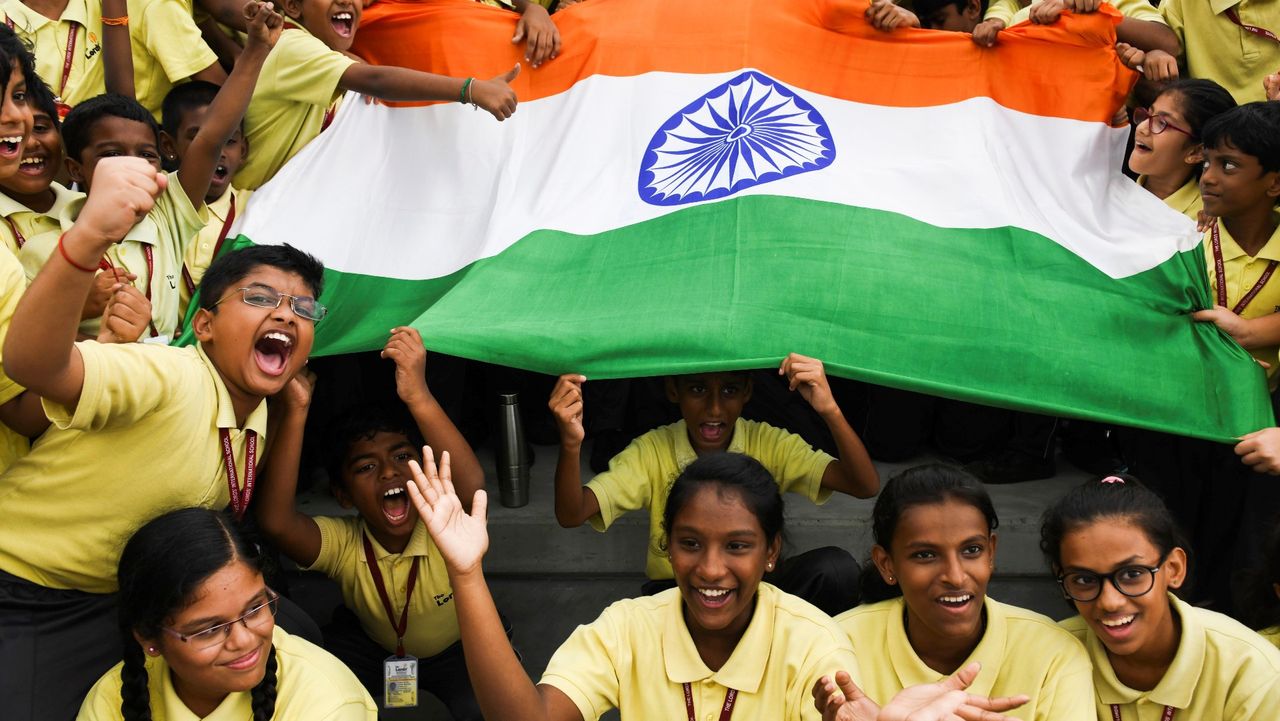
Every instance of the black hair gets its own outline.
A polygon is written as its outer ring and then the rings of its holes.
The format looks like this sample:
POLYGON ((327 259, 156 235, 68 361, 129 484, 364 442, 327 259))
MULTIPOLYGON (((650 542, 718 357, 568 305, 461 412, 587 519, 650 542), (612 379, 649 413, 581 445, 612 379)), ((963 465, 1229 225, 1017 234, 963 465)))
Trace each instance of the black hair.
MULTIPOLYGON (((956 466, 937 463, 918 466, 904 470, 886 482, 877 499, 872 514, 872 530, 874 543, 887 551, 891 549, 897 526, 905 512, 912 508, 955 501, 973 507, 985 517, 989 534, 999 527, 999 519, 991 499, 981 481, 970 473, 956 466)), ((902 594, 901 586, 888 584, 874 568, 874 564, 867 564, 872 570, 861 575, 862 599, 867 604, 896 597, 902 594)))
MULTIPOLYGON (((911 8, 921 22, 922 26, 928 28, 928 18, 947 6, 954 6, 957 13, 962 13, 968 5, 969 0, 914 0, 911 8)), ((980 0, 979 22, 988 9, 988 0, 980 0)))
POLYGON ((1262 567, 1248 570, 1244 575, 1244 585, 1245 595, 1242 601, 1243 618, 1250 627, 1259 630, 1280 625, 1280 600, 1275 589, 1276 584, 1280 584, 1280 517, 1276 517, 1267 540, 1264 561, 1262 567))
POLYGON ((75 106, 63 120, 62 135, 67 157, 82 162, 82 154, 88 143, 92 128, 101 120, 108 117, 115 117, 142 123, 150 128, 159 144, 160 127, 150 112, 136 100, 122 95, 108 93, 91 98, 75 106))
MULTIPOLYGON (((261 573, 264 559, 260 548, 246 539, 227 515, 208 509, 191 508, 169 512, 143 525, 125 545, 118 566, 118 616, 124 651, 121 710, 124 721, 151 721, 148 671, 145 666, 145 654, 133 633, 150 640, 160 637, 165 623, 189 602, 199 586, 218 571, 235 562, 242 562, 261 573)), ((251 692, 253 721, 267 721, 275 714, 277 667, 276 653, 273 646, 263 679, 251 692)))
POLYGON ((784 529, 784 503, 776 481, 770 472, 757 460, 744 454, 723 452, 703 456, 686 466, 671 486, 663 514, 663 526, 666 536, 670 536, 676 517, 700 490, 706 487, 714 487, 722 497, 727 493, 735 492, 756 518, 769 544, 782 537, 784 529))
POLYGON ((1190 547, 1177 522, 1161 498, 1142 484, 1136 477, 1126 474, 1117 474, 1087 482, 1071 490, 1045 511, 1042 517, 1040 547, 1055 577, 1061 573, 1061 547, 1064 538, 1068 533, 1102 520, 1123 521, 1138 527, 1164 559, 1176 548, 1182 548, 1190 558, 1190 547))
POLYGON ((267 266, 298 275, 316 298, 323 292, 324 266, 317 258, 288 244, 252 246, 226 253, 215 259, 202 278, 199 288, 201 308, 212 311, 217 303, 235 283, 240 282, 258 267, 267 266))
POLYGON ((179 127, 186 113, 197 108, 209 106, 213 101, 219 90, 219 86, 206 81, 193 80, 174 86, 164 98, 161 109, 162 127, 167 134, 175 139, 177 138, 179 127))
MULTIPOLYGON (((29 44, 17 35, 14 30, 6 25, 0 31, 0 61, 7 70, 16 60, 29 90, 36 86, 48 87, 36 72, 34 55, 29 44)), ((0 73, 0 89, 7 90, 7 85, 9 78, 9 72, 0 73)))
POLYGON ((1201 135, 1205 149, 1218 149, 1229 143, 1244 153, 1257 159, 1264 172, 1280 172, 1280 110, 1274 102, 1258 101, 1238 106, 1213 117, 1206 123, 1201 135))
POLYGON ((28 103, 34 110, 45 114, 52 120, 55 129, 59 129, 61 125, 55 93, 42 81, 33 84, 28 82, 28 103))
POLYGON ((378 433, 383 432, 404 435, 415 449, 420 449, 424 443, 416 424, 403 405, 392 405, 377 403, 368 403, 355 406, 345 411, 329 424, 324 435, 324 463, 331 487, 345 489, 343 473, 350 450, 359 441, 370 440, 378 433))
POLYGON ((1211 119, 1236 107, 1237 103, 1230 92, 1214 81, 1200 78, 1183 78, 1172 82, 1160 90, 1157 98, 1172 94, 1179 95, 1178 105, 1180 113, 1185 120, 1194 141, 1198 141, 1202 136, 1205 126, 1211 119))

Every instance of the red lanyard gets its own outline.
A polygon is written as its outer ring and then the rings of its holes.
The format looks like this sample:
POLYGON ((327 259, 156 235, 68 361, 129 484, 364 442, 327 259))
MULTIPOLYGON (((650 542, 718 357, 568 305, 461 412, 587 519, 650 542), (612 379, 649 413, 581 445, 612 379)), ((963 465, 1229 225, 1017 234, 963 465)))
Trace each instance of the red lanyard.
MULTIPOLYGON (((73 22, 69 36, 64 57, 64 66, 59 90, 55 102, 60 120, 64 120, 71 108, 62 99, 72 68, 76 42, 80 25, 73 22)), ((11 17, 6 14, 5 23, 11 30, 15 30, 15 25, 11 17)))
POLYGON ((245 430, 246 441, 245 485, 242 493, 240 487, 229 430, 221 427, 219 430, 224 461, 227 474, 231 508, 237 520, 242 520, 251 499, 256 479, 256 457, 257 435, 253 430, 245 430))
POLYGON ((405 593, 405 603, 397 623, 393 607, 384 583, 383 578, 371 545, 367 535, 362 535, 363 547, 367 563, 377 591, 397 639, 396 656, 401 658, 405 657, 404 638, 408 622, 408 614, 411 603, 412 594, 415 587, 419 572, 419 562, 413 558, 405 593))
POLYGON ((1273 42, 1280 44, 1280 37, 1271 31, 1264 28, 1243 23, 1240 18, 1235 6, 1227 9, 1224 13, 1232 22, 1246 31, 1253 34, 1267 39, 1273 42))
POLYGON ((14 236, 17 246, 20 250, 25 245, 25 239, 14 222, 9 217, 5 216, 4 220, 7 225, 14 236))
MULTIPOLYGON (((147 268, 147 275, 145 289, 145 297, 149 303, 152 299, 152 286, 154 275, 154 252, 152 246, 148 244, 142 244, 147 268)), ((105 271, 109 270, 115 272, 115 267, 108 256, 104 255, 99 263, 99 267, 105 271)), ((151 337, 159 337, 158 330, 154 322, 154 310, 153 317, 149 322, 149 326, 151 337)))
MULTIPOLYGON (((1228 301, 1227 296, 1224 262, 1222 254, 1218 223, 1214 222, 1211 232, 1211 244, 1214 261, 1214 268, 1216 283, 1217 304, 1225 307, 1228 301)), ((1258 294, 1272 277, 1280 261, 1272 260, 1251 290, 1232 308, 1232 312, 1239 315, 1258 294)))
MULTIPOLYGON (((236 201, 233 193, 231 200, 230 209, 219 233, 219 236, 212 254, 211 259, 216 259, 226 239, 235 218, 236 208, 236 201)), ((196 290, 196 285, 188 267, 184 264, 182 271, 183 279, 189 296, 194 294, 196 290)))
MULTIPOLYGON (((736 703, 737 691, 733 689, 728 689, 725 698, 721 711, 720 717, 720 721, 728 721, 731 717, 736 703)), ((691 684, 687 682, 683 684, 683 693, 688 719, 688 721, 696 721, 695 711, 693 701, 691 684)))
MULTIPOLYGON (((1174 717, 1176 710, 1173 706, 1166 706, 1161 717, 1161 721, 1172 721, 1174 717)), ((1110 705, 1113 721, 1121 721, 1120 705, 1116 704, 1110 705)))
MULTIPOLYGON (((331 105, 326 110, 323 117, 320 132, 324 132, 331 124, 336 114, 336 108, 331 105)), ((300 26, 290 19, 286 18, 286 21, 283 30, 300 29, 305 29, 300 26)))

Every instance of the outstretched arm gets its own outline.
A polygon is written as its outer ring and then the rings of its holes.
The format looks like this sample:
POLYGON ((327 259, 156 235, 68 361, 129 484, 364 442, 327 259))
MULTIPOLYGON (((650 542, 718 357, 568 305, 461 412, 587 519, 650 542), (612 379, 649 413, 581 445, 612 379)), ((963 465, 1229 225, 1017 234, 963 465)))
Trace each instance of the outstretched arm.
POLYGON ((297 485, 305 426, 314 389, 315 375, 303 368, 275 398, 271 413, 280 419, 272 432, 273 443, 265 460, 263 478, 253 504, 257 520, 264 533, 294 562, 305 567, 314 564, 321 550, 321 533, 314 519, 298 510, 296 506, 297 485))
POLYGON ((823 487, 860 498, 870 498, 879 491, 879 475, 862 442, 844 417, 832 394, 823 364, 820 360, 793 353, 784 358, 778 373, 787 377, 791 391, 798 390, 824 421, 832 435, 839 452, 838 462, 830 464, 824 473, 821 483, 823 487))
POLYGON ((557 689, 547 686, 535 686, 521 665, 507 637, 482 571, 482 559, 488 547, 486 523, 487 497, 483 490, 475 492, 471 515, 465 511, 450 479, 449 456, 444 453, 438 471, 431 448, 423 447, 424 468, 410 461, 413 479, 406 487, 428 531, 444 559, 452 586, 468 673, 484 717, 492 721, 582 721, 582 716, 570 699, 557 689))
POLYGON ((558 523, 565 528, 578 527, 600 511, 598 500, 592 490, 582 485, 580 467, 581 446, 584 439, 582 386, 586 381, 586 377, 578 374, 566 374, 561 376, 552 392, 548 405, 557 422, 561 441, 555 476, 555 512, 558 523))
POLYGON ((398 101, 443 101, 472 103, 489 112, 500 121, 509 117, 516 111, 517 97, 509 84, 520 72, 518 63, 512 70, 489 80, 474 79, 468 85, 466 79, 438 75, 401 67, 372 65, 356 62, 343 73, 338 85, 344 90, 351 90, 383 100, 398 101))

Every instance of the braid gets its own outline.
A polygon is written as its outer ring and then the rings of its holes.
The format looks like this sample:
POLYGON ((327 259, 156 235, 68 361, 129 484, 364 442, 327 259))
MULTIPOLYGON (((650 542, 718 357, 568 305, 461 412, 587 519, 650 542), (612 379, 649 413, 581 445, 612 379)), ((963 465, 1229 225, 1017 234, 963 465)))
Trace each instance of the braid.
POLYGON ((263 680, 251 690, 253 721, 269 721, 274 716, 276 704, 277 686, 277 655, 273 645, 270 654, 265 670, 265 675, 263 680))
POLYGON ((121 695, 122 699, 121 710, 124 721, 151 721, 150 697, 148 673, 145 666, 145 657, 141 648, 132 635, 127 633, 124 642, 121 695))

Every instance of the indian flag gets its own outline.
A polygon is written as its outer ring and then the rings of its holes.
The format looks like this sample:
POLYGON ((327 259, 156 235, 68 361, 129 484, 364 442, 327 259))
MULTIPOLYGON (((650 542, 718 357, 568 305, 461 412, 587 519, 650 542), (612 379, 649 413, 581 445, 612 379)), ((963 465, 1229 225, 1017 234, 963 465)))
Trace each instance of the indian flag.
MULTIPOLYGON (((979 49, 964 34, 920 31, 880 34, 865 23, 860 0, 591 0, 554 15, 564 40, 561 56, 516 78, 520 109, 505 124, 460 103, 390 106, 348 96, 333 125, 255 195, 239 228, 252 243, 291 243, 319 256, 329 268, 324 300, 332 312, 317 328, 317 353, 377 349, 394 325, 413 323, 435 351, 551 373, 574 371, 598 378, 772 366, 790 350, 821 357, 833 374, 971 401, 1223 440, 1273 423, 1262 368, 1212 325, 1193 323, 1187 313, 1211 305, 1200 239, 1192 223, 1118 173, 1127 132, 1109 124, 1135 78, 1115 58, 1114 13, 1068 16, 1057 26, 1011 28, 994 50, 979 49)), ((523 47, 510 44, 516 16, 465 0, 379 1, 366 12, 355 49, 369 61, 459 76, 494 77, 521 60, 523 47)))

